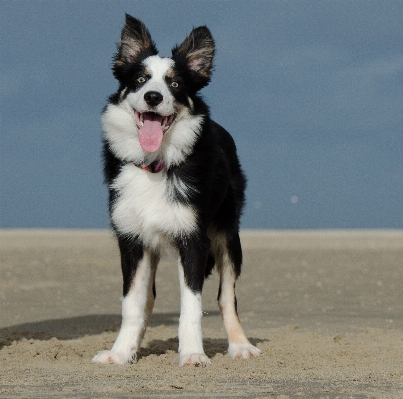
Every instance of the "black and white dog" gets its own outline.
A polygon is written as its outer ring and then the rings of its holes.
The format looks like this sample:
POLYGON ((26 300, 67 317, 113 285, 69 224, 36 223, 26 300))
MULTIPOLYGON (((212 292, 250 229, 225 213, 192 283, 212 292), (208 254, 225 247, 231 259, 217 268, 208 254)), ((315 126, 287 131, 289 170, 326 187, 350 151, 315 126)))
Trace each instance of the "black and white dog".
POLYGON ((101 351, 93 358, 93 362, 122 364, 132 361, 139 349, 156 296, 155 275, 162 246, 169 245, 177 250, 179 257, 179 272, 181 295, 181 310, 179 324, 179 343, 180 365, 206 365, 210 362, 203 349, 201 324, 202 312, 201 295, 204 281, 215 266, 220 275, 218 302, 229 341, 229 353, 232 358, 250 358, 258 355, 260 350, 250 344, 241 327, 236 311, 235 282, 241 271, 242 253, 239 236, 239 221, 244 201, 245 178, 241 170, 233 140, 227 131, 210 119, 208 107, 196 93, 210 82, 215 46, 210 32, 205 26, 194 29, 181 45, 172 49, 172 58, 160 58, 147 27, 140 21, 126 14, 126 21, 114 61, 113 72, 119 83, 119 89, 110 99, 103 112, 105 177, 109 187, 111 224, 119 242, 123 279, 122 326, 111 351, 101 351))

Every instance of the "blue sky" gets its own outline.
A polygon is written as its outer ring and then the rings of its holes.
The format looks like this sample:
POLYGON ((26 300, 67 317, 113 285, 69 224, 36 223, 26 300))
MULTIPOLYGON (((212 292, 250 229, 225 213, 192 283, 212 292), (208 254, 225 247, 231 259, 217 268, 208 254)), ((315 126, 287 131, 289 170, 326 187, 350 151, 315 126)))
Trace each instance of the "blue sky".
POLYGON ((106 187, 102 184, 100 114, 108 96, 116 90, 117 84, 110 71, 111 61, 124 21, 125 12, 143 20, 149 29, 162 55, 168 56, 173 45, 181 42, 193 27, 206 24, 216 40, 217 54, 212 84, 201 92, 210 107, 214 119, 233 134, 248 180, 247 203, 242 221, 242 228, 403 228, 403 1, 175 1, 17 1, 1 0, 0 5, 1 39, 1 70, 0 227, 40 227, 101 228, 108 227, 106 187))

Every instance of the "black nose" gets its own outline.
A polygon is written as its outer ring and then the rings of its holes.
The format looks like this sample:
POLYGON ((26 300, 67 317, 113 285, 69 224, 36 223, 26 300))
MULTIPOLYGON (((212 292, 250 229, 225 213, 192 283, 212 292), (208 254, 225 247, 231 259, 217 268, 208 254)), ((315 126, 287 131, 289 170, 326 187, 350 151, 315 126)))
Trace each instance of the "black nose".
POLYGON ((163 96, 158 92, 154 91, 150 91, 144 94, 144 99, 148 105, 152 106, 156 106, 162 102, 163 98, 163 96))

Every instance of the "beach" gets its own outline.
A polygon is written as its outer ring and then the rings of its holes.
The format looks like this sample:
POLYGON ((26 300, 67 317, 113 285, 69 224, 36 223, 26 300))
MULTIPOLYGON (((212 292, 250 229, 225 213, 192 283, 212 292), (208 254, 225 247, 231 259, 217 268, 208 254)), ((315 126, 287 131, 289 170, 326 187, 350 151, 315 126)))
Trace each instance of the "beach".
POLYGON ((263 352, 257 359, 233 360, 227 355, 227 341, 217 303, 218 279, 215 273, 206 281, 203 292, 203 334, 205 350, 212 364, 204 368, 178 366, 178 348, 177 331, 180 305, 177 260, 171 256, 162 258, 157 273, 156 285, 157 295, 153 313, 136 362, 122 366, 92 364, 91 359, 99 350, 111 348, 120 326, 122 283, 117 243, 108 230, 60 230, 2 229, 0 235, 0 398, 332 398, 403 399, 403 230, 327 230, 297 231, 242 230, 241 237, 244 254, 243 270, 236 288, 240 320, 250 341, 263 352))

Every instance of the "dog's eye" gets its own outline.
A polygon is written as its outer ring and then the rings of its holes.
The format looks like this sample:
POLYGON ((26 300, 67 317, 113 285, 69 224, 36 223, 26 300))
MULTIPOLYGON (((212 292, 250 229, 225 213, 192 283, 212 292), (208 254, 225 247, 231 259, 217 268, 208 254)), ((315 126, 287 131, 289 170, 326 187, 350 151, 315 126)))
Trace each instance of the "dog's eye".
POLYGON ((142 76, 141 76, 137 78, 137 82, 141 84, 146 82, 146 78, 142 76))
POLYGON ((171 84, 171 87, 176 88, 180 87, 179 86, 179 83, 175 81, 174 80, 171 84))

